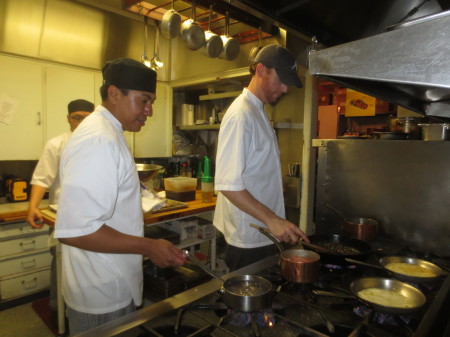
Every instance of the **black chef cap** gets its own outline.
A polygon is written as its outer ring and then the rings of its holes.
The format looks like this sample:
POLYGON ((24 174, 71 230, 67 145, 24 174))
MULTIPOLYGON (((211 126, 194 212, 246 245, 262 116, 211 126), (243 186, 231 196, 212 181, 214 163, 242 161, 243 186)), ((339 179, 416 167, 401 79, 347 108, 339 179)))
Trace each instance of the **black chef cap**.
POLYGON ((149 68, 140 62, 129 58, 120 58, 115 60, 107 62, 102 69, 103 79, 103 85, 114 85, 121 89, 135 90, 156 93, 156 79, 157 75, 155 71, 149 68))
POLYGON ((72 100, 68 105, 68 114, 78 111, 93 112, 95 108, 94 104, 86 100, 82 99, 72 100))

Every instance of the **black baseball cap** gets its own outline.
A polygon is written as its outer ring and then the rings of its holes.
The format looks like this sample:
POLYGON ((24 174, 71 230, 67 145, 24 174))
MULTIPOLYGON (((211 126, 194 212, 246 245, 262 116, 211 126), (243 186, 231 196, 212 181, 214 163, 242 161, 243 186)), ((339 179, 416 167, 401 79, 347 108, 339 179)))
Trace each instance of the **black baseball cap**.
POLYGON ((114 85, 121 89, 143 91, 155 93, 156 91, 156 81, 157 75, 155 71, 149 68, 140 62, 130 58, 121 58, 107 62, 102 69, 103 79, 103 85, 114 85))
POLYGON ((282 83, 288 86, 295 86, 299 88, 303 86, 301 81, 297 73, 297 63, 295 57, 285 48, 279 45, 268 45, 261 49, 258 53, 255 58, 254 63, 261 63, 268 67, 274 68, 279 78, 282 83))

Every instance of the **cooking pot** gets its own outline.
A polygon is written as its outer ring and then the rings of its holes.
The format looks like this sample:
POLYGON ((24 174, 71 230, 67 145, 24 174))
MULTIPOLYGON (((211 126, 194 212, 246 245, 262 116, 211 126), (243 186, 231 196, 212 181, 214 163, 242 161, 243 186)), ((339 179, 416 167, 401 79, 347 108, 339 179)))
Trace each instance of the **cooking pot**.
POLYGON ((389 128, 391 132, 396 132, 405 133, 408 135, 408 139, 420 139, 420 135, 421 131, 418 124, 425 120, 421 117, 390 117, 389 124, 389 128))
POLYGON ((221 53, 223 49, 223 43, 221 38, 217 35, 211 31, 212 7, 211 5, 210 8, 208 25, 208 29, 205 33, 205 42, 204 53, 207 57, 214 58, 218 57, 221 53))
POLYGON ((322 204, 338 215, 343 219, 342 229, 344 236, 352 237, 364 241, 369 242, 373 241, 376 237, 378 228, 378 221, 369 218, 361 217, 345 217, 339 210, 326 203, 322 204))
POLYGON ((233 38, 229 36, 229 15, 227 10, 225 17, 225 35, 222 35, 221 37, 223 45, 223 49, 219 57, 223 59, 232 60, 236 59, 238 57, 240 50, 240 45, 237 39, 233 38))
POLYGON ((213 277, 222 282, 222 285, 219 292, 222 296, 224 302, 229 308, 240 311, 251 312, 270 307, 272 302, 272 297, 273 295, 271 282, 259 276, 251 275, 238 275, 224 280, 213 271, 208 268, 195 257, 190 254, 188 250, 183 250, 183 254, 192 262, 213 277))
POLYGON ((229 308, 240 311, 247 312, 252 312, 271 307, 273 294, 272 289, 272 283, 262 277, 254 275, 239 275, 227 279, 223 283, 223 285, 220 291, 223 297, 223 301, 229 308))
POLYGON ((429 141, 439 141, 450 140, 450 124, 446 123, 422 123, 417 125, 421 128, 421 132, 422 140, 429 141))
POLYGON ((205 45, 205 34, 203 30, 200 25, 195 22, 196 16, 196 4, 194 0, 192 3, 192 17, 184 22, 181 26, 181 35, 187 46, 191 50, 197 50, 201 48, 201 47, 205 45))
POLYGON ((163 16, 162 19, 160 29, 161 27, 161 34, 165 37, 169 39, 177 37, 180 31, 181 23, 181 18, 180 14, 175 11, 174 8, 174 0, 172 0, 172 9, 167 11, 163 16))
POLYGON ((298 283, 308 283, 316 281, 318 279, 320 267, 320 255, 313 251, 298 248, 294 248, 285 250, 281 243, 268 229, 252 224, 249 225, 257 229, 275 243, 280 252, 280 268, 281 277, 291 282, 298 283))
POLYGON ((428 261, 413 257, 399 256, 385 256, 379 260, 380 266, 352 259, 346 258, 347 262, 375 268, 383 269, 389 272, 397 279, 408 282, 421 283, 435 282, 439 277, 448 274, 438 266, 428 261), (409 266, 424 268, 432 274, 424 274, 420 276, 407 271, 409 269, 395 269, 393 264, 406 264, 409 266))

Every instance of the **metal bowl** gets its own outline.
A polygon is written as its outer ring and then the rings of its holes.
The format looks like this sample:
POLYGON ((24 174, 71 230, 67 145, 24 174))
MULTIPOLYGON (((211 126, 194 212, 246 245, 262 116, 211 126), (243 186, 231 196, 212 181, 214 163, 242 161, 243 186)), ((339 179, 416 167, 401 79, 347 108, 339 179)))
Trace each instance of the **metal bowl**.
POLYGON ((136 166, 138 173, 140 181, 141 181, 145 184, 151 181, 158 173, 163 167, 159 165, 149 164, 136 164, 136 166))

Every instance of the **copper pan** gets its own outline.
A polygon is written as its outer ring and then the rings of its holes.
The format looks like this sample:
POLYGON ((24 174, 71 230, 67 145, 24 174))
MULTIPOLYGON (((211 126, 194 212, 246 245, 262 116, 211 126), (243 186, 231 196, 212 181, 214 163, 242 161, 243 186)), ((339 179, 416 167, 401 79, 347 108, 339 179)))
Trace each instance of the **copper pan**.
POLYGON ((280 240, 277 239, 268 229, 252 224, 249 226, 256 228, 262 234, 266 236, 275 243, 280 252, 280 263, 281 275, 285 280, 296 283, 310 283, 315 281, 318 279, 320 267, 320 256, 318 253, 308 250, 296 248, 293 248, 285 250, 280 240))

